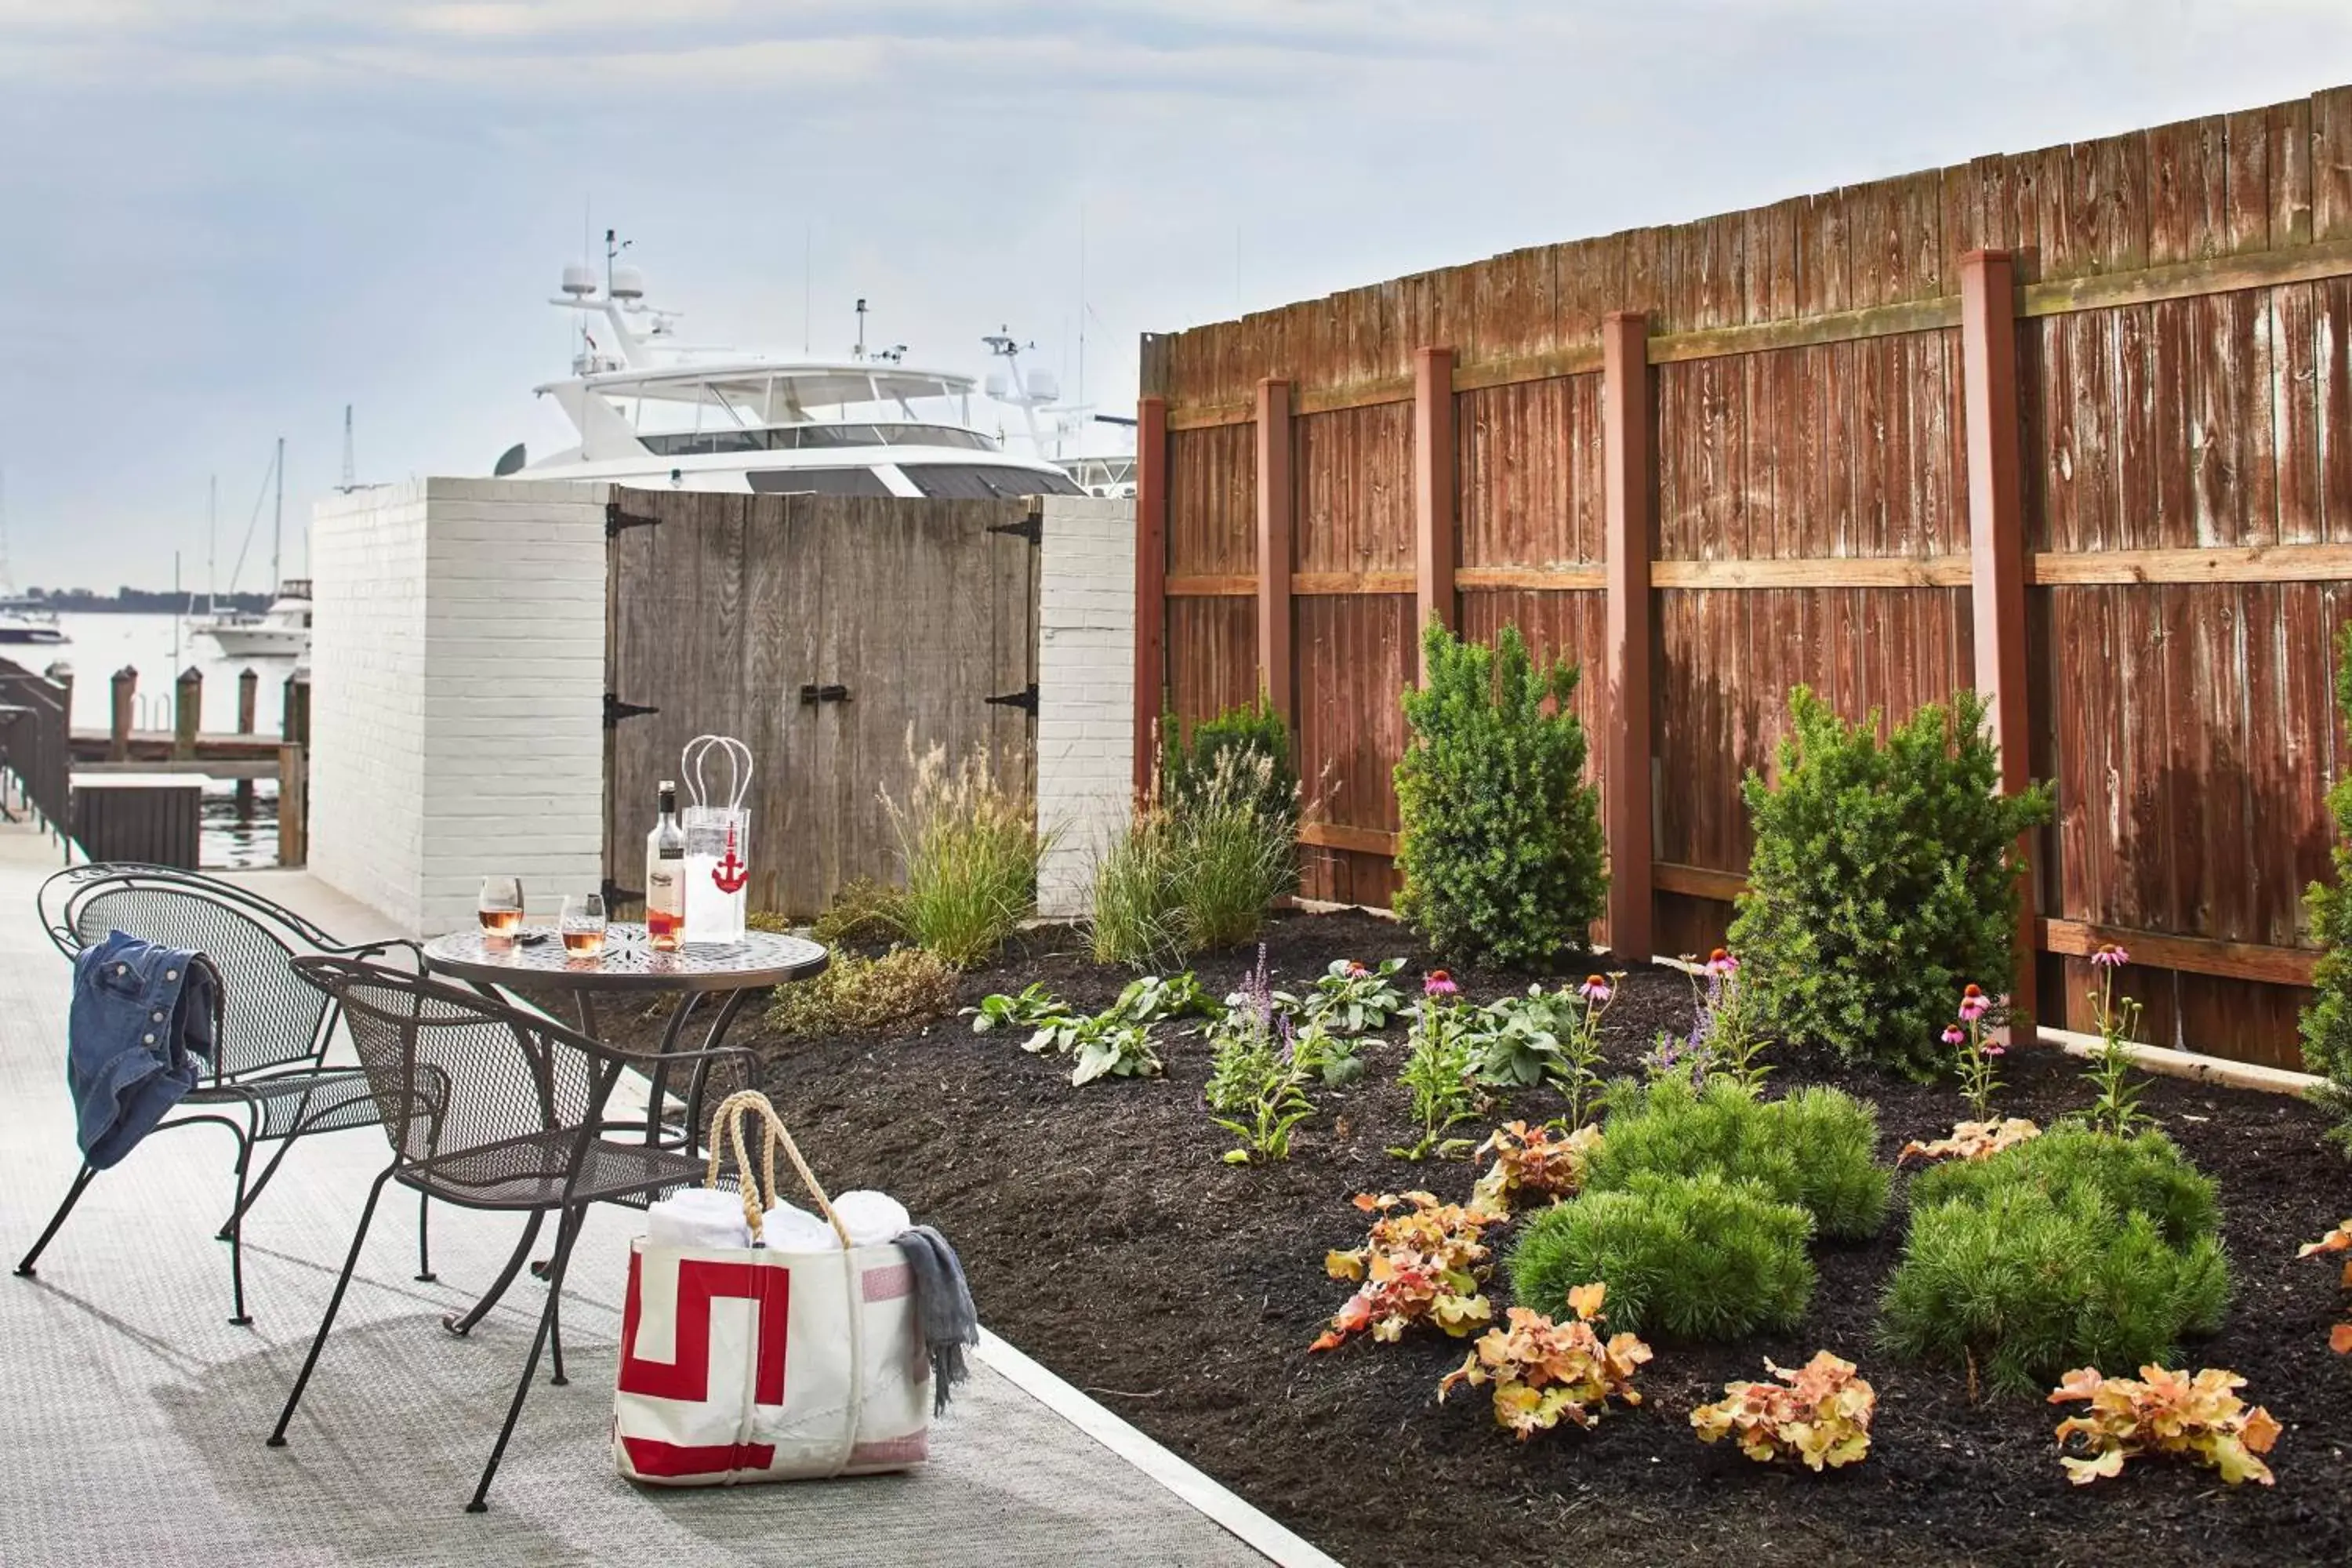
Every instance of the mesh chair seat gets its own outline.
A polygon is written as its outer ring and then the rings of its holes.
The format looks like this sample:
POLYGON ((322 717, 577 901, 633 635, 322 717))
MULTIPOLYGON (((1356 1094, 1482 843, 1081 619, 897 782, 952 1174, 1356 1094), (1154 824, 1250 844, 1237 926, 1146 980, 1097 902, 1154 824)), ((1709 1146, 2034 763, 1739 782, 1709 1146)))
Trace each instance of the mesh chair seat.
POLYGON ((247 1105, 258 1112, 257 1141, 273 1141, 295 1133, 345 1130, 376 1124, 382 1119, 363 1069, 353 1067, 299 1071, 275 1077, 254 1078, 219 1085, 203 1084, 182 1099, 182 1107, 247 1105))
POLYGON ((702 1181, 707 1167, 702 1160, 669 1148, 598 1139, 590 1142, 575 1178, 571 1167, 581 1140, 575 1129, 554 1129, 400 1166, 394 1176, 402 1184, 454 1204, 482 1209, 547 1210, 589 1203, 622 1200, 702 1181))

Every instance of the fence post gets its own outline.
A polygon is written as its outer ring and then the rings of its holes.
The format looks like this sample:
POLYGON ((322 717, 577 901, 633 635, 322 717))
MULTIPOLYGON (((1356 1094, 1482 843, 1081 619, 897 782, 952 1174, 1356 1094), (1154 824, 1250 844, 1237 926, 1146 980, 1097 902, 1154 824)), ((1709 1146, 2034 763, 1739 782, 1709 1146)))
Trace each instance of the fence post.
POLYGON ((126 666, 111 676, 109 760, 117 763, 128 761, 130 754, 130 739, 133 726, 138 675, 135 667, 126 666))
POLYGON ((1602 324, 1606 689, 1601 710, 1610 730, 1601 785, 1610 877, 1608 901, 1609 943, 1612 958, 1641 963, 1652 957, 1651 658, 1653 500, 1654 481, 1646 317, 1640 312, 1609 312, 1602 324))
POLYGON ((1292 645, 1291 574, 1293 566, 1293 521, 1295 502, 1290 382, 1269 377, 1259 382, 1256 401, 1256 552, 1257 555, 1256 638, 1259 689, 1288 725, 1293 719, 1295 681, 1292 645))
MULTIPOLYGON (((2031 786, 2029 688, 2013 266, 2010 252, 1975 249, 1962 256, 1962 340, 1971 554, 1971 595, 1976 688, 1988 700, 1990 729, 1999 750, 2000 783, 2004 794, 2021 793, 2031 786)), ((2035 935, 2037 903, 2033 846, 2030 833, 2017 842, 2024 871, 2011 995, 2014 1006, 2031 1015, 2036 1007, 2035 935)))
POLYGON ((1138 405, 1133 713, 1133 786, 1139 803, 1151 795, 1156 760, 1155 735, 1164 707, 1169 443, 1165 398, 1144 395, 1138 405))
POLYGON ((1433 616, 1452 631, 1458 626, 1454 573, 1457 558, 1456 519, 1456 434, 1453 374, 1456 356, 1451 347, 1423 347, 1417 351, 1415 363, 1413 446, 1414 452, 1416 614, 1415 636, 1417 683, 1426 687, 1429 675, 1420 640, 1433 616))
POLYGON ((59 702, 64 714, 67 732, 70 735, 74 681, 74 672, 70 664, 61 659, 50 663, 44 672, 45 679, 59 689, 59 702))
POLYGON ((194 760, 201 721, 203 675, 198 668, 192 665, 179 675, 175 682, 174 699, 173 755, 175 760, 194 760))

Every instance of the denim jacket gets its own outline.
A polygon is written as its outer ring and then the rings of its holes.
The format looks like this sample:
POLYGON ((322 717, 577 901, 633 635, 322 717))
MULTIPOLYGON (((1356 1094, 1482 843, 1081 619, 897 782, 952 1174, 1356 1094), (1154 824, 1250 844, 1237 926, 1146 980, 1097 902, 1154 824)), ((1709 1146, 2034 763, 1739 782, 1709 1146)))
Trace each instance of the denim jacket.
POLYGON ((119 1162, 199 1080, 197 1056, 215 1056, 224 998, 218 972, 204 954, 154 944, 116 931, 78 954, 68 1029, 68 1082, 77 1107, 79 1142, 89 1165, 101 1170, 119 1162))

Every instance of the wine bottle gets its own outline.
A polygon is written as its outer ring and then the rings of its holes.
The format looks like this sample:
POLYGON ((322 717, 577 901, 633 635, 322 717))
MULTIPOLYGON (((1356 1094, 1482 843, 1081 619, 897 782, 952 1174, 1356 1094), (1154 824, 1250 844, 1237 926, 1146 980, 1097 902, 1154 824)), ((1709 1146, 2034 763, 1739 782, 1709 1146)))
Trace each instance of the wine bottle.
POLYGON ((659 784, 657 822, 647 837, 646 878, 646 924, 650 944, 657 952, 675 952, 679 947, 684 914, 686 837, 678 822, 676 783, 665 780, 659 784))

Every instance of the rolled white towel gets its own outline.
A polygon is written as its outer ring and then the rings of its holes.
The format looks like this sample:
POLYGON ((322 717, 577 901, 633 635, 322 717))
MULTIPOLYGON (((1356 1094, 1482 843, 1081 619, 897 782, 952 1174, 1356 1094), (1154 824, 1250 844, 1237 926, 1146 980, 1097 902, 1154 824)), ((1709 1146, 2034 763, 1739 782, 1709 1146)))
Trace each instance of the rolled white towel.
POLYGON ((780 1201, 762 1215, 763 1244, 771 1250, 792 1252, 840 1250, 840 1242, 832 1227, 820 1217, 790 1203, 780 1201))
POLYGON ((748 1248, 751 1239, 740 1196, 732 1190, 689 1188, 656 1203, 647 1209, 646 1239, 650 1247, 748 1248))
POLYGON ((879 1191, 858 1190, 841 1194, 834 1200, 834 1210, 847 1233, 852 1246, 875 1246, 892 1242, 912 1225, 908 1210, 897 1200, 879 1191))

